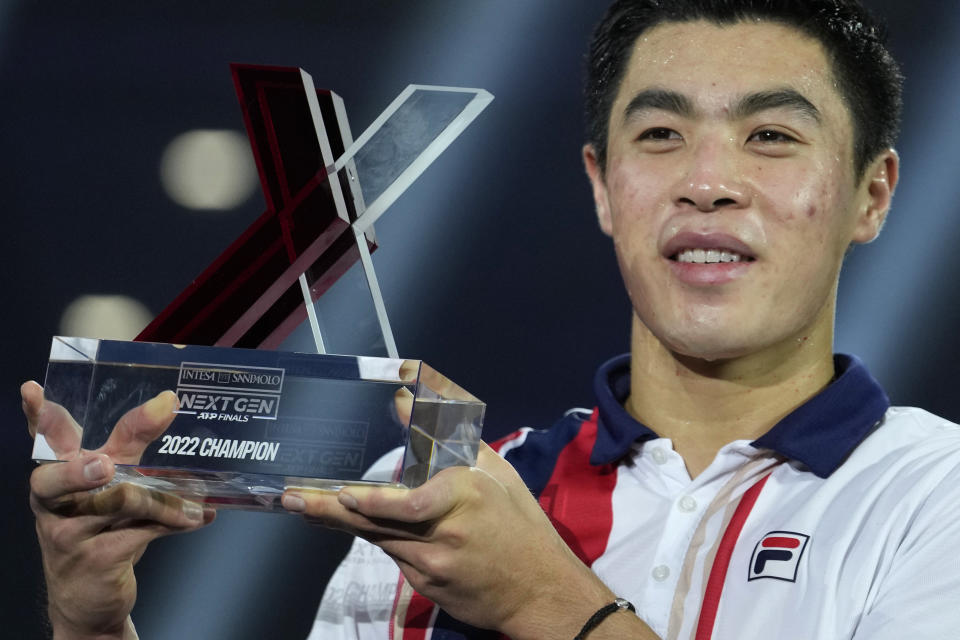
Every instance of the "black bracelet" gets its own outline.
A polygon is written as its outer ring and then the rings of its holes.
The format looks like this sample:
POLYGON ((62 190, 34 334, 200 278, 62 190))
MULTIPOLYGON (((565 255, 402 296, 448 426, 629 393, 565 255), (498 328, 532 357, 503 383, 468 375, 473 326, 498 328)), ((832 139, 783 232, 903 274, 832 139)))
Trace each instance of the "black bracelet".
POLYGON ((616 598, 615 601, 603 607, 593 614, 573 640, 585 640, 588 633, 596 627, 607 617, 614 612, 620 610, 628 610, 635 613, 636 611, 634 605, 622 598, 616 598))

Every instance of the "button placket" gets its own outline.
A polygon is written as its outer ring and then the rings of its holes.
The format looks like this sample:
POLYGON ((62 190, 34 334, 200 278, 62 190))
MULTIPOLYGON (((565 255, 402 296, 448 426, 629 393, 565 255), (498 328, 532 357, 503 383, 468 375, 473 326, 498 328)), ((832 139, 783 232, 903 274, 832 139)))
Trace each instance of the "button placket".
POLYGON ((670 570, 668 566, 664 565, 657 565, 652 569, 651 575, 654 580, 658 582, 662 582, 666 580, 670 575, 670 570))
POLYGON ((677 503, 677 508, 682 512, 687 513, 691 513, 695 511, 697 507, 697 502, 692 496, 688 495, 684 495, 677 503))
MULTIPOLYGON (((696 512, 698 507, 698 502, 692 495, 684 494, 674 502, 676 510, 684 514, 692 514, 696 512)), ((666 564, 656 564, 651 571, 651 578, 657 583, 664 583, 670 578, 671 572, 670 567, 666 564)), ((692 522, 681 516, 682 520, 674 522, 692 522)), ((692 524, 688 526, 696 526, 692 524)))

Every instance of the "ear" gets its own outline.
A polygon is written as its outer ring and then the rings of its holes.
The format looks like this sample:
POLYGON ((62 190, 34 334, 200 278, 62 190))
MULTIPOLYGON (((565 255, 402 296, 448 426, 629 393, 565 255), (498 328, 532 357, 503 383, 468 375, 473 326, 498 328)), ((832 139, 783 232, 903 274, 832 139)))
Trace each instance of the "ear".
POLYGON ((851 239, 853 243, 868 243, 876 239, 885 221, 899 177, 899 157, 894 149, 888 149, 876 157, 865 173, 861 181, 859 198, 860 204, 853 235, 851 239))
POLYGON ((599 226, 606 235, 612 236, 612 223, 606 187, 603 174, 596 150, 592 144, 588 144, 583 147, 582 153, 585 169, 591 184, 599 226))

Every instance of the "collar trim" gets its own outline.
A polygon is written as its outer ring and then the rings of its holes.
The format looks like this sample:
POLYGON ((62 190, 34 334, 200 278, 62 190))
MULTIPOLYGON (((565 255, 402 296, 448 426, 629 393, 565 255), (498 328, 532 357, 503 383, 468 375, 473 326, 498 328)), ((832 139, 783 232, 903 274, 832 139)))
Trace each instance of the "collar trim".
MULTIPOLYGON (((826 388, 789 414, 751 444, 757 448, 772 450, 804 464, 817 476, 825 478, 832 474, 873 429, 890 406, 889 400, 879 383, 871 376, 862 362, 854 356, 839 354, 834 356, 836 378, 826 388)), ((634 419, 623 406, 630 392, 630 354, 624 354, 608 361, 599 368, 593 383, 599 410, 597 439, 591 454, 591 464, 598 465, 615 462, 626 456, 634 442, 645 442, 659 437, 653 430, 634 419)))

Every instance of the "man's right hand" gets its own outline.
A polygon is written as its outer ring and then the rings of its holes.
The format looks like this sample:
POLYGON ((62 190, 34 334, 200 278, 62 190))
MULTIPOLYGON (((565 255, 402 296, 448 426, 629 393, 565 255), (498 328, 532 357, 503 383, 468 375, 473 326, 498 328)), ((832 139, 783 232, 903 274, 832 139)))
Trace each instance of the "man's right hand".
POLYGON ((161 435, 173 419, 178 400, 171 391, 164 392, 127 413, 118 422, 104 446, 92 452, 80 449, 80 427, 60 405, 44 400, 42 387, 33 381, 21 386, 24 411, 31 436, 42 434, 62 462, 41 465, 32 472, 30 502, 35 515, 49 602, 48 611, 56 638, 136 638, 129 616, 136 598, 136 580, 133 567, 151 540, 165 535, 197 529, 213 521, 215 511, 170 495, 123 482, 100 492, 89 492, 112 481, 116 463, 136 465, 147 445, 161 435))

